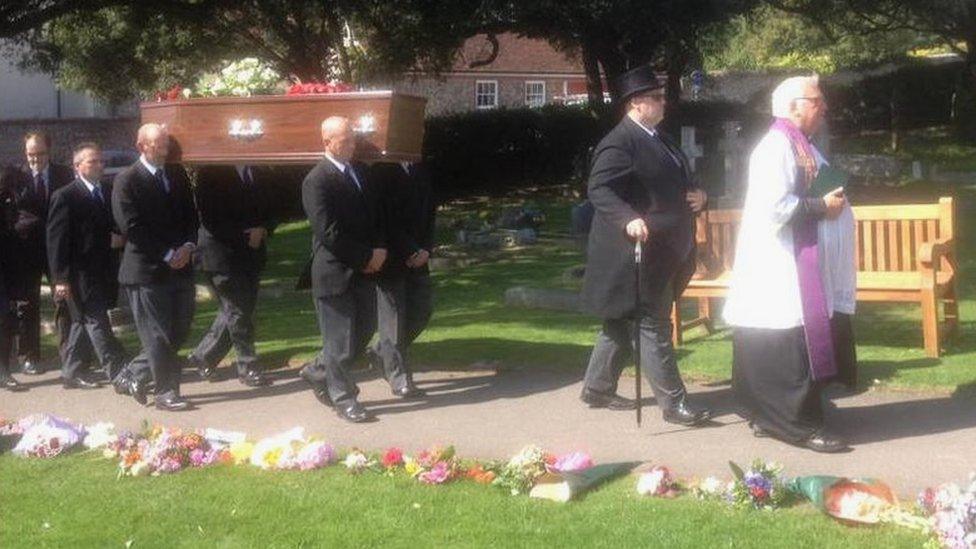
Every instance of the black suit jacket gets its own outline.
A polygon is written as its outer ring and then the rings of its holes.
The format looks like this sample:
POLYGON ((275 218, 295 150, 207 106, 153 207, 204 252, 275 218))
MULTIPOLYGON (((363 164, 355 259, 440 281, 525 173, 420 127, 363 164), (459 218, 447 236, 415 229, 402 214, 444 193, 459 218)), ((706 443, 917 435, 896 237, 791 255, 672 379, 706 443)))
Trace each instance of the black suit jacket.
POLYGON ((266 244, 257 249, 249 247, 244 231, 249 228, 265 227, 270 235, 274 228, 273 217, 273 194, 269 185, 271 174, 266 170, 252 169, 254 183, 248 184, 243 182, 234 166, 206 166, 198 171, 195 193, 200 222, 198 237, 198 252, 195 258, 200 269, 207 272, 259 272, 266 262, 266 244))
POLYGON ((38 272, 47 271, 46 226, 49 205, 54 193, 59 189, 71 183, 75 178, 73 170, 67 166, 51 163, 48 170, 47 193, 46 200, 37 194, 33 178, 29 171, 21 171, 20 180, 15 187, 18 216, 15 226, 17 237, 18 256, 22 263, 21 268, 28 272, 38 272))
MULTIPOLYGON (((407 258, 423 249, 430 252, 433 247, 435 214, 436 206, 432 198, 429 177, 421 164, 411 164, 406 171, 400 163, 375 163, 370 170, 369 185, 375 185, 379 198, 380 223, 389 246, 387 260, 381 273, 382 277, 392 277, 401 276, 410 270, 406 265, 407 258)), ((428 272, 428 266, 424 265, 417 271, 428 272)))
POLYGON ((370 260, 373 248, 386 246, 378 221, 376 193, 366 180, 366 170, 360 166, 353 166, 360 182, 367 187, 361 192, 328 158, 323 158, 306 177, 302 186, 302 203, 312 231, 311 283, 314 296, 325 297, 343 293, 347 288, 351 277, 360 272, 370 260))
POLYGON ((112 209, 115 222, 119 229, 127 238, 119 271, 119 283, 126 285, 144 285, 162 282, 172 276, 192 277, 192 268, 190 264, 178 271, 171 269, 164 259, 168 251, 175 249, 188 242, 196 244, 198 221, 187 174, 180 164, 167 164, 164 170, 172 188, 168 195, 159 185, 150 172, 139 160, 116 176, 112 196, 112 209))
POLYGON ((15 178, 12 170, 6 170, 0 174, 0 329, 4 329, 10 310, 10 302, 16 298, 17 280, 15 238, 14 226, 18 215, 16 204, 16 197, 13 186, 15 178))
POLYGON ((588 186, 588 197, 596 209, 589 236, 588 253, 582 297, 584 308, 603 318, 625 318, 635 310, 636 275, 634 261, 634 244, 626 235, 625 225, 635 218, 643 218, 649 229, 650 237, 643 247, 641 281, 642 301, 654 306, 653 298, 660 295, 665 284, 672 283, 675 300, 683 292, 694 269, 694 215, 687 204, 685 194, 694 186, 687 168, 688 162, 673 143, 670 152, 661 138, 654 138, 627 116, 600 142, 595 151, 588 186))
POLYGON ((115 229, 109 201, 112 195, 110 185, 98 184, 105 202, 101 202, 94 198, 82 180, 77 180, 57 191, 52 198, 49 211, 47 231, 47 246, 53 283, 70 285, 72 298, 76 303, 107 308, 114 300, 114 296, 117 291, 115 265, 111 243, 111 236, 115 229))

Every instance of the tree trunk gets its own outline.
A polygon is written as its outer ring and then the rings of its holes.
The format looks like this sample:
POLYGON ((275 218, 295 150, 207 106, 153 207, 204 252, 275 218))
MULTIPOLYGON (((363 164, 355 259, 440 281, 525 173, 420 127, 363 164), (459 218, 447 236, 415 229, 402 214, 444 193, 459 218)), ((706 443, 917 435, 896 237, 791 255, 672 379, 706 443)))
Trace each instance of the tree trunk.
POLYGON ((586 78, 586 85, 588 101, 588 109, 593 116, 598 119, 603 119, 606 115, 608 109, 604 99, 604 86, 600 71, 599 63, 591 45, 584 39, 581 43, 581 52, 586 78))

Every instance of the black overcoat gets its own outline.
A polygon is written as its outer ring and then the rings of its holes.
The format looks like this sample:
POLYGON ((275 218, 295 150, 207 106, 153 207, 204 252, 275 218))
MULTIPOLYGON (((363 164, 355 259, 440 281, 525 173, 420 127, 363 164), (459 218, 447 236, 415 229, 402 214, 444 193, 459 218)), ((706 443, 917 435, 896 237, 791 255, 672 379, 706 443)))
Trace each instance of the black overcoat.
POLYGON ((695 268, 695 217, 686 200, 686 193, 695 186, 687 168, 687 160, 675 145, 661 136, 654 137, 627 116, 603 138, 595 150, 588 185, 588 197, 596 209, 589 236, 582 302, 586 310, 604 319, 631 317, 635 311, 636 281, 633 241, 628 238, 625 227, 633 218, 644 218, 651 236, 643 246, 643 269, 641 275, 641 297, 646 306, 654 308, 662 305, 654 301, 667 283, 671 283, 675 300, 684 290, 695 268))

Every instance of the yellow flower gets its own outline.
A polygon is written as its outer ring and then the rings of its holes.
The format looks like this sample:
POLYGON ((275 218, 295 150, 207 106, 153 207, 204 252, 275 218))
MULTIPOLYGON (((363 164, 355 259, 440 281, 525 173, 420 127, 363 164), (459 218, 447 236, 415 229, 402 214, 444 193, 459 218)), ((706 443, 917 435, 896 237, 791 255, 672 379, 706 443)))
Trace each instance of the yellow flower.
POLYGON ((253 443, 244 441, 235 443, 230 446, 229 451, 235 464, 243 464, 248 462, 254 449, 253 443))

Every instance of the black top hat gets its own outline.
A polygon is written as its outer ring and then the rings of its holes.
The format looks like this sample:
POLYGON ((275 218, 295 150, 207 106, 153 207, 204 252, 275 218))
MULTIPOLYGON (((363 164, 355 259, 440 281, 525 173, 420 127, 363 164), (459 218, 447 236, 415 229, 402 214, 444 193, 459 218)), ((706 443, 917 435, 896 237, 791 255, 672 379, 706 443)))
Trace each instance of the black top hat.
POLYGON ((664 87, 665 81, 657 76, 653 68, 649 65, 641 65, 624 73, 616 79, 619 101, 623 103, 632 96, 639 93, 664 87))

